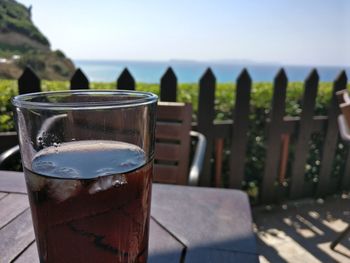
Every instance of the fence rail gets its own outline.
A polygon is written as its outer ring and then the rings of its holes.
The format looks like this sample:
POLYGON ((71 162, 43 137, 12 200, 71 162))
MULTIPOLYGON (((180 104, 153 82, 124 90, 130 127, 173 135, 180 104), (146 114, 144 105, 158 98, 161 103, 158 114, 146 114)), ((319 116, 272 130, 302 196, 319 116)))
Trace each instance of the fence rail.
MULTIPOLYGON (((340 178, 332 178, 331 173, 338 140, 338 128, 336 118, 339 113, 335 92, 347 88, 347 76, 343 70, 333 83, 332 97, 327 116, 314 116, 314 111, 319 81, 317 70, 313 69, 305 81, 302 104, 302 111, 300 117, 293 117, 285 116, 286 96, 288 81, 285 71, 281 69, 277 74, 274 80, 270 116, 266 121, 266 152, 265 167, 260 176, 262 177, 259 198, 260 203, 277 202, 281 197, 296 198, 311 196, 321 196, 350 188, 350 154, 346 152, 344 172, 340 178), (325 131, 321 157, 321 165, 318 183, 305 179, 305 168, 309 151, 309 143, 312 133, 325 131), (294 147, 294 156, 291 167, 291 175, 287 184, 285 179, 290 147, 294 147)), ((228 142, 230 143, 229 174, 228 187, 233 188, 241 188, 245 178, 245 169, 249 124, 250 100, 252 81, 248 72, 245 68, 237 78, 236 87, 235 106, 232 113, 232 119, 224 121, 215 121, 214 103, 215 99, 216 79, 211 69, 208 68, 199 81, 199 93, 197 123, 192 124, 194 128, 206 135, 208 141, 204 167, 200 182, 202 186, 220 185, 221 181, 223 145, 228 142)), ((176 101, 177 93, 177 78, 172 68, 168 68, 160 81, 160 101, 176 101)), ((26 68, 18 81, 18 86, 20 94, 40 91, 40 80, 30 68, 26 68)), ((117 79, 116 89, 135 90, 135 80, 126 67, 117 79)), ((78 68, 70 82, 70 89, 89 89, 88 77, 78 68)), ((8 140, 7 145, 12 140, 8 140)))

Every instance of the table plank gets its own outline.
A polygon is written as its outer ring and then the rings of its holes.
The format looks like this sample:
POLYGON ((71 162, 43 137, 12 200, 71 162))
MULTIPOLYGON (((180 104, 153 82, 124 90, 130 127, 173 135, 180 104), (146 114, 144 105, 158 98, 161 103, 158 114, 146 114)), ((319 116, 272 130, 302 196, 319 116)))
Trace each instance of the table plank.
POLYGON ((174 238, 165 230, 160 226, 151 218, 150 225, 150 233, 149 250, 148 263, 176 263, 180 262, 182 252, 185 247, 174 238))
POLYGON ((0 200, 0 229, 18 215, 22 213, 25 209, 29 208, 29 204, 27 195, 21 194, 8 194, 7 196, 0 200))
POLYGON ((9 262, 16 258, 30 243, 32 243, 35 238, 31 220, 30 209, 27 209, 26 211, 17 217, 12 221, 0 230, 0 256, 1 262, 9 262))
POLYGON ((40 263, 39 258, 37 250, 37 247, 35 242, 33 242, 18 258, 13 262, 18 263, 40 263))
POLYGON ((162 225, 182 242, 187 248, 187 253, 194 249, 213 249, 256 254, 256 247, 255 238, 252 230, 250 206, 246 194, 241 191, 199 187, 190 187, 167 185, 154 185, 152 196, 152 214, 157 220, 162 225))
MULTIPOLYGON (((149 252, 148 263, 176 263, 180 262, 183 246, 178 242, 170 235, 155 222, 151 218, 150 225, 150 231, 149 252)), ((38 253, 37 250, 36 243, 34 242, 16 259, 15 263, 25 263, 29 262, 34 263, 39 263, 38 253)))
POLYGON ((212 262, 229 263, 236 262, 253 263, 257 263, 259 262, 258 257, 257 255, 230 251, 217 250, 209 249, 196 249, 192 250, 189 250, 186 254, 186 258, 185 262, 212 262))
MULTIPOLYGON (((220 189, 154 184, 153 188, 151 213, 155 221, 151 220, 149 262, 179 262, 179 259, 185 262, 202 262, 202 260, 216 261, 220 258, 222 262, 234 260, 240 262, 257 262, 255 239, 252 230, 250 208, 246 194, 240 191, 220 189), (186 254, 182 253, 186 246, 186 254)), ((26 258, 37 257, 33 243, 34 237, 29 209, 28 209, 2 228, 0 232, 0 259, 5 262, 13 259, 20 254, 18 260, 29 262, 26 258)), ((26 188, 23 173, 0 171, 0 191, 12 193, 26 193, 26 188)), ((9 196, 0 192, 0 198, 4 199, 9 196)), ((23 201, 15 214, 24 207, 23 201)))
POLYGON ((22 193, 26 194, 27 192, 23 173, 7 171, 0 171, 0 192, 22 193))
POLYGON ((9 194, 2 192, 0 192, 0 193, 0 200, 9 194))

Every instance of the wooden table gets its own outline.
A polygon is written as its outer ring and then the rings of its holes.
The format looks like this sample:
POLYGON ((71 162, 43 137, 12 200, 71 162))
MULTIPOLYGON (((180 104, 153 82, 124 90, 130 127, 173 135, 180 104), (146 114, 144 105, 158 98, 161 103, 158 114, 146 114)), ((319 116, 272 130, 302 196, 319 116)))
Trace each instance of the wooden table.
MULTIPOLYGON (((246 194, 241 191, 209 188, 154 184, 152 196, 152 215, 150 235, 149 262, 258 262, 255 240, 252 230, 252 222, 249 204, 246 194)), ((35 243, 29 206, 26 194, 26 190, 23 173, 0 171, 0 263, 13 262, 28 262, 32 263, 39 262, 35 243)))

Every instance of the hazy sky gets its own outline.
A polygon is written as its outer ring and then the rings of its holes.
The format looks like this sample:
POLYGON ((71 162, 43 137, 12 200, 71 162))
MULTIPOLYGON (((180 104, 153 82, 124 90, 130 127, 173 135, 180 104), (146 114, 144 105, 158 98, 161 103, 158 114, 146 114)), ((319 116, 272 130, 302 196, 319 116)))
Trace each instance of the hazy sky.
POLYGON ((60 48, 69 56, 75 59, 116 59, 149 60, 190 59, 199 60, 250 60, 260 62, 276 62, 286 65, 291 64, 314 65, 350 65, 350 0, 203 0, 107 0, 99 1, 80 0, 68 1, 46 0, 19 0, 27 6, 33 5, 33 21, 49 39, 53 48, 60 48))

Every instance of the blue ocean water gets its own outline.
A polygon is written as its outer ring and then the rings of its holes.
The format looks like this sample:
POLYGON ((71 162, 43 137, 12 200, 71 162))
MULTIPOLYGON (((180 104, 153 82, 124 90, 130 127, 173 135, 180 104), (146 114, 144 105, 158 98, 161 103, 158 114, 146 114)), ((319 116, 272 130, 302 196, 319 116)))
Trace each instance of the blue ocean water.
MULTIPOLYGON (((170 65, 175 72, 179 83, 197 83, 205 70, 210 66, 214 73, 218 82, 234 82, 241 71, 246 67, 254 82, 259 82, 263 81, 272 82, 279 69, 282 67, 281 65, 261 64, 253 64, 247 65, 232 63, 224 63, 210 62, 206 63, 202 62, 182 61, 157 62, 137 61, 114 61, 92 60, 75 60, 75 65, 83 70, 88 77, 90 81, 110 82, 115 81, 123 69, 127 67, 137 82, 155 83, 159 83, 161 77, 170 65)), ((310 66, 283 66, 286 71, 289 81, 304 81, 313 68, 310 66)), ((320 76, 320 81, 330 82, 334 80, 341 70, 345 69, 350 77, 350 68, 320 66, 316 68, 320 76)))

